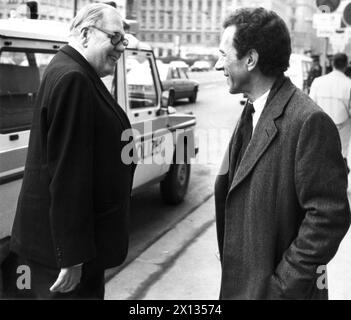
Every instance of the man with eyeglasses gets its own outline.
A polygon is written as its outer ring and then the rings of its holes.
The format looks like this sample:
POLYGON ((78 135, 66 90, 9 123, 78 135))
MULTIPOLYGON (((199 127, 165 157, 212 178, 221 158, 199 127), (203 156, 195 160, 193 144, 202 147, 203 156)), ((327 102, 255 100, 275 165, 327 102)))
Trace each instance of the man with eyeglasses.
POLYGON ((38 94, 33 122, 23 183, 18 203, 11 241, 12 252, 5 266, 6 271, 5 298, 42 299, 104 299, 104 270, 122 264, 128 252, 128 230, 127 225, 131 191, 135 166, 122 163, 121 150, 131 141, 122 141, 121 136, 125 130, 132 128, 127 116, 108 91, 100 78, 114 73, 117 62, 128 43, 124 33, 122 18, 114 7, 99 3, 86 6, 77 15, 72 24, 69 44, 59 51, 46 69, 38 94), (28 266, 31 273, 31 289, 21 291, 16 288, 18 266, 28 266))

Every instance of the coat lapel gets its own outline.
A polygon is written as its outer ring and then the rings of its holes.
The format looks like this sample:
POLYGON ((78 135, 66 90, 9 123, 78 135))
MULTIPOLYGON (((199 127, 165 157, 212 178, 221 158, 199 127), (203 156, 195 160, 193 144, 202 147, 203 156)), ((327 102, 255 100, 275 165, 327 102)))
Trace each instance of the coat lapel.
POLYGON ((285 107, 296 90, 296 87, 291 83, 290 79, 284 77, 278 79, 273 86, 262 114, 256 127, 252 138, 236 172, 230 188, 229 193, 235 189, 249 174, 273 141, 278 133, 278 130, 274 121, 283 114, 285 107))
POLYGON ((127 116, 122 115, 124 112, 118 105, 99 77, 96 72, 84 57, 80 53, 70 46, 66 45, 60 50, 68 55, 78 63, 86 70, 100 94, 113 111, 125 128, 131 127, 127 116), (121 109, 120 112, 117 108, 121 109))

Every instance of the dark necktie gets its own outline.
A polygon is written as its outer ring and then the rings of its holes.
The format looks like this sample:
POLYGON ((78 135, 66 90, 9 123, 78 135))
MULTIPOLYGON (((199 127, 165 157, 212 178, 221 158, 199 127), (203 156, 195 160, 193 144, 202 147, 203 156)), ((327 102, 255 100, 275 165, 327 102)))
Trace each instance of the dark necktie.
POLYGON ((235 171, 236 172, 238 168, 249 143, 251 139, 253 130, 253 125, 252 116, 255 111, 255 110, 252 103, 248 100, 246 105, 244 109, 240 124, 237 133, 238 137, 237 141, 238 145, 238 151, 239 149, 238 155, 236 160, 235 171))

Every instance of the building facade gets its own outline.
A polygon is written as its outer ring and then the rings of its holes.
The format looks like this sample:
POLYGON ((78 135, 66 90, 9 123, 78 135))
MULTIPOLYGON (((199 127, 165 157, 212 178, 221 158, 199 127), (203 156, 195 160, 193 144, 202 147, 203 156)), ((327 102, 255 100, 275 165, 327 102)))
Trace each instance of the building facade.
MULTIPOLYGON (((38 9, 39 19, 48 20, 54 20, 69 23, 72 19, 74 15, 75 1, 78 10, 85 5, 91 3, 98 1, 92 0, 37 0, 38 5, 38 9)), ((0 0, 0 18, 9 18, 14 15, 21 16, 25 16, 27 8, 25 3, 29 1, 21 0, 0 0)), ((125 0, 118 0, 120 1, 115 1, 117 8, 121 13, 124 18, 125 16, 125 0)))
POLYGON ((139 0, 134 2, 134 11, 139 24, 139 38, 150 43, 154 47, 156 56, 179 56, 184 58, 191 53, 206 54, 218 54, 218 49, 222 28, 222 23, 229 11, 242 7, 256 7, 260 6, 277 12, 287 24, 292 36, 293 50, 298 53, 318 51, 319 43, 316 37, 316 32, 312 27, 313 15, 317 10, 314 1, 308 0, 139 0))
POLYGON ((185 57, 189 54, 195 53, 200 54, 217 54, 218 50, 218 44, 220 40, 222 22, 228 11, 228 9, 234 6, 235 0, 143 0, 139 0, 137 4, 137 19, 139 23, 139 36, 141 40, 149 42, 154 48, 156 56, 178 56, 185 57))

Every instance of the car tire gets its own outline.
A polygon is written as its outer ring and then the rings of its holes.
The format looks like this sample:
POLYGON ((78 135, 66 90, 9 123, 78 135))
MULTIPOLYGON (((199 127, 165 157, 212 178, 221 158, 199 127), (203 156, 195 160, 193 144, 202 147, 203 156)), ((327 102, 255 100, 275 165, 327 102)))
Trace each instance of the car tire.
POLYGON ((197 99, 197 92, 198 92, 197 88, 195 88, 191 96, 190 98, 189 96, 189 102, 191 103, 195 103, 197 99))
POLYGON ((187 192, 189 181, 190 180, 191 166, 192 165, 184 163, 182 164, 172 164, 167 174, 165 179, 160 183, 160 189, 162 198, 165 203, 172 205, 177 205, 183 201, 187 192))

